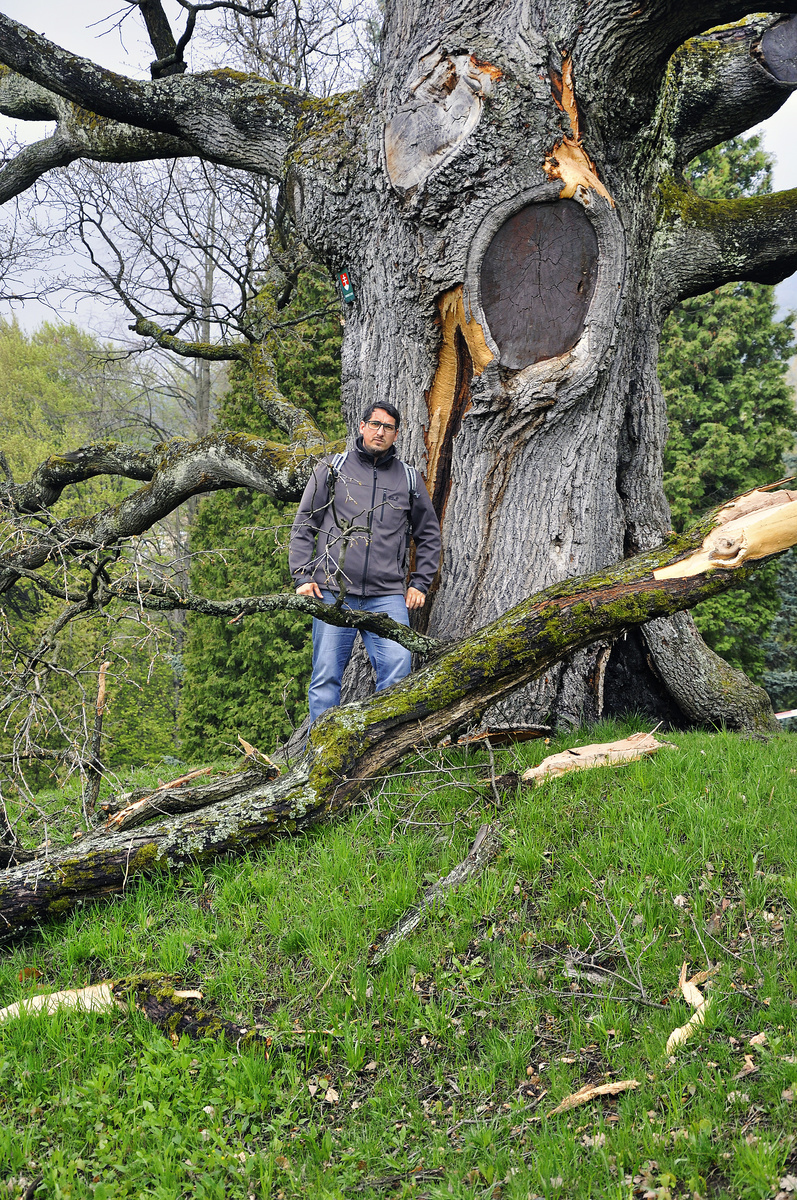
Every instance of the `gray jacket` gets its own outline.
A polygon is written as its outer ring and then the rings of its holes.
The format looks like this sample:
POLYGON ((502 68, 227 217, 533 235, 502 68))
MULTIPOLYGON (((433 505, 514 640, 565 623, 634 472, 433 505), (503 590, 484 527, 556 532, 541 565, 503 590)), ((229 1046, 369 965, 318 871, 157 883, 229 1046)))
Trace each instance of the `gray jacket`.
POLYGON ((440 527, 422 478, 416 477, 416 495, 411 502, 405 470, 393 447, 376 459, 363 448, 361 438, 357 438, 357 448, 349 451, 330 490, 330 460, 322 460, 316 467, 302 497, 291 532, 289 562, 296 587, 313 580, 323 588, 339 592, 343 581, 346 593, 361 596, 404 594, 408 585, 427 593, 439 565, 441 545, 440 527), (414 568, 407 585, 408 517, 416 551, 414 568))

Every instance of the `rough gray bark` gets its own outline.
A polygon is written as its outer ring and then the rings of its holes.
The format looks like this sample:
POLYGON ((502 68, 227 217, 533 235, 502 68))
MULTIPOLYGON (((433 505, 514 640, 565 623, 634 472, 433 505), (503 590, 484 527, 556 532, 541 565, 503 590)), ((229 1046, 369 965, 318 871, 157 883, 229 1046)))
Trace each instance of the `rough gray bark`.
MULTIPOLYGON (((0 873, 0 940, 15 937, 40 921, 65 912, 88 899, 124 891, 136 877, 247 850, 274 837, 297 833, 340 813, 418 745, 433 743, 548 670, 568 653, 641 624, 677 613, 744 580, 769 557, 728 566, 703 559, 697 574, 686 568, 714 531, 722 509, 680 537, 592 577, 573 579, 531 596, 493 622, 460 641, 400 683, 365 701, 329 710, 313 726, 305 751, 281 778, 244 783, 241 790, 198 811, 189 811, 121 832, 108 832, 113 826, 97 829, 71 846, 52 851, 0 873), (680 575, 662 577, 661 568, 678 563, 680 575)), ((766 732, 776 725, 768 701, 748 696, 747 727, 766 732)), ((766 548, 767 555, 797 542, 797 498, 789 504, 787 527, 766 548)))
MULTIPOLYGON (((100 114, 81 152, 90 156, 138 157, 129 129, 216 161, 279 177, 301 236, 319 259, 351 276, 358 299, 346 312, 343 354, 343 405, 351 427, 366 404, 390 399, 404 414, 400 452, 423 469, 443 523, 444 557, 441 575, 422 616, 429 633, 442 639, 469 634, 531 592, 656 545, 670 525, 660 461, 668 426, 655 366, 662 321, 676 300, 732 278, 776 281, 797 265, 797 192, 735 203, 700 201, 682 180, 682 167, 695 154, 774 113, 796 86, 794 18, 762 14, 739 1, 631 6, 604 0, 586 9, 570 0, 506 1, 393 0, 386 6, 381 69, 359 92, 325 101, 222 71, 132 83, 63 52, 0 15, 0 59, 19 74, 0 80, 0 108, 20 114, 58 104, 65 137, 75 128, 74 104, 100 114), (596 265, 583 276, 592 292, 571 345, 518 359, 491 299, 481 295, 498 234, 522 209, 568 202, 597 245, 596 265)), ((583 647, 508 701, 498 719, 535 724, 555 712, 565 721, 589 720, 620 701, 605 694, 613 679, 611 638, 583 647)), ((673 639, 642 631, 663 711, 735 721, 729 689, 746 712, 745 683, 726 671, 690 633, 691 676, 672 665, 673 639)), ((520 255, 513 292, 531 312, 557 289, 548 269, 568 250, 554 240, 520 255)), ((8 164, 6 194, 24 187, 8 164)), ((186 353, 184 344, 162 331, 161 343, 186 353)))

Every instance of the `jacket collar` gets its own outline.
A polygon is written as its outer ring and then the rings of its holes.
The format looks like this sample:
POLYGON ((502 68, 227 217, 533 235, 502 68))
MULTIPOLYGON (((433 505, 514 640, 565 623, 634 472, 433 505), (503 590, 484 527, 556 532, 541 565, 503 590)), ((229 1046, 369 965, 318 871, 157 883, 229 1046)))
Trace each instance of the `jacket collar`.
POLYGON ((356 452, 361 460, 371 466, 375 466, 381 468, 389 465, 395 457, 395 445, 393 445, 381 455, 377 456, 365 448, 363 441, 362 435, 358 435, 356 439, 355 448, 356 452))

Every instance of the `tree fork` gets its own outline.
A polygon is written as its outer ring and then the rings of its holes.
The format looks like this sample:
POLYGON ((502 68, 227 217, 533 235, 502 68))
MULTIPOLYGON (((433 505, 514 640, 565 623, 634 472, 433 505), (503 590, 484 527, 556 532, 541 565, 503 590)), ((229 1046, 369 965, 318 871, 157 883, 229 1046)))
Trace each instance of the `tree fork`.
MULTIPOLYGON (((797 543, 797 497, 792 493, 756 493, 711 512, 685 535, 672 535, 665 544, 599 573, 561 583, 530 597, 392 688, 369 699, 329 711, 314 724, 305 752, 289 772, 274 781, 265 781, 201 810, 109 836, 100 831, 33 863, 9 869, 0 875, 0 940, 11 939, 41 921, 98 896, 124 892, 137 877, 164 870, 179 869, 190 862, 210 863, 222 854, 242 854, 273 837, 296 834, 341 813, 379 777, 392 769, 420 742, 436 742, 471 716, 534 678, 573 651, 632 626, 684 610, 743 581, 774 554, 797 543)), ((757 723, 762 730, 777 727, 764 691, 757 723)))

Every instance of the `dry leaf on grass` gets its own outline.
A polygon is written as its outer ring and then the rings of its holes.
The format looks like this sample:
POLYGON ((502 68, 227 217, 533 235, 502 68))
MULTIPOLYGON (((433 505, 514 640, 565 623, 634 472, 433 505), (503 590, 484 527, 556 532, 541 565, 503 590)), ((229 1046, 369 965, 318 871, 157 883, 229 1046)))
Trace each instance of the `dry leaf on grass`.
POLYGON ((609 1095, 614 1095, 640 1087, 639 1081, 631 1079, 614 1083, 599 1085, 584 1085, 581 1089, 565 1098, 556 1108, 548 1113, 548 1117, 560 1114, 600 1096, 609 1095))
POLYGON ((758 1067, 750 1054, 745 1054, 744 1059, 744 1065, 738 1074, 734 1076, 734 1080, 738 1080, 758 1071, 758 1067))
POLYGON ((607 743, 578 747, 547 757, 539 766, 528 769, 521 777, 524 782, 532 781, 538 785, 548 779, 556 777, 573 770, 581 770, 594 767, 618 765, 645 757, 664 747, 675 748, 669 743, 657 741, 652 734, 640 732, 626 738, 607 743))
POLYGON ((750 1038, 749 1043, 752 1046, 765 1046, 768 1040, 766 1032, 762 1032, 750 1038))
POLYGON ((702 972, 687 980, 687 963, 683 962, 678 985, 685 999, 695 1010, 692 1016, 686 1024, 673 1030, 666 1043, 666 1054, 672 1054, 674 1050, 684 1044, 700 1025, 704 1023, 706 1012, 711 1002, 711 997, 702 995, 697 986, 697 981, 704 982, 714 971, 702 972))

